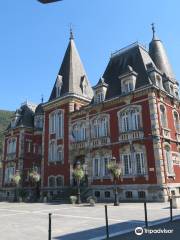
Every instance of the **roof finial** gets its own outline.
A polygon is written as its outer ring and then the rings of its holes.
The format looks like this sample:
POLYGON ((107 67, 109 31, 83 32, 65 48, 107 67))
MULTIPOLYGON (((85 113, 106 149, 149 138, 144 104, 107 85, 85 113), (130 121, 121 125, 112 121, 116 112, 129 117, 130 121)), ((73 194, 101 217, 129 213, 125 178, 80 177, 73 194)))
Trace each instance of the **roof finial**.
POLYGON ((155 24, 153 23, 151 24, 153 33, 153 39, 155 39, 155 24))
POLYGON ((41 103, 45 102, 44 101, 44 97, 42 93, 41 98, 41 103))
POLYGON ((74 39, 72 28, 72 24, 70 24, 70 40, 74 39))

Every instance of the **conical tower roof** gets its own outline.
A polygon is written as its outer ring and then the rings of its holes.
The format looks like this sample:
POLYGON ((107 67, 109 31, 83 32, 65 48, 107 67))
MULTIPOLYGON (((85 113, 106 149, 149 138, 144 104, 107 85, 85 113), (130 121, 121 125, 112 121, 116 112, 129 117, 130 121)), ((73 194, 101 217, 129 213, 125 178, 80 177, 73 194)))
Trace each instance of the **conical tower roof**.
POLYGON ((64 58, 59 71, 56 82, 55 83, 50 97, 50 101, 56 98, 57 98, 56 93, 56 85, 57 81, 62 81, 61 83, 62 87, 61 88, 60 97, 70 94, 71 95, 75 94, 91 100, 93 96, 93 91, 88 80, 84 67, 81 60, 75 44, 73 34, 71 30, 70 35, 70 40, 67 49, 65 53, 64 58))
POLYGON ((170 63, 165 49, 163 44, 161 40, 156 37, 155 32, 154 24, 152 24, 153 36, 152 40, 149 45, 149 53, 156 66, 162 73, 166 74, 168 78, 174 79, 175 77, 170 63))

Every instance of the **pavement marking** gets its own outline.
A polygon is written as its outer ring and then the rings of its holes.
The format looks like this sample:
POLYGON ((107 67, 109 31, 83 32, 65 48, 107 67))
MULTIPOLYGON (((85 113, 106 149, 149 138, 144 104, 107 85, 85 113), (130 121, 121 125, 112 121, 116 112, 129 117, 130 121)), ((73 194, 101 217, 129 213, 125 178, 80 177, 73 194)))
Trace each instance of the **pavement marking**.
MULTIPOLYGON (((16 210, 12 209, 0 208, 0 211, 8 211, 12 212, 25 213, 30 213, 30 211, 26 210, 16 210)), ((2 216, 1 214, 0 216, 2 216)))
MULTIPOLYGON (((101 220, 103 220, 104 222, 105 218, 104 217, 100 218, 94 217, 84 216, 72 215, 64 214, 60 214, 54 213, 53 216, 57 216, 68 217, 72 218, 85 219, 101 220)), ((120 219, 108 218, 109 221, 120 222, 124 222, 125 220, 120 219)), ((133 221, 138 223, 139 222, 143 222, 140 220, 136 220, 138 221, 133 221)), ((45 214, 43 213, 42 213, 43 215, 45 214)))

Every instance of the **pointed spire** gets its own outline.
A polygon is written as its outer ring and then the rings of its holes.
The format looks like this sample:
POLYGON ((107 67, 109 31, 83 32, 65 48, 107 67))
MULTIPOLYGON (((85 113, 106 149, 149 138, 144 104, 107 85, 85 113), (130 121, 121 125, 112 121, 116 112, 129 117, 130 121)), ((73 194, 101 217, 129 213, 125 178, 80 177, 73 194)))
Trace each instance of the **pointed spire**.
POLYGON ((163 44, 161 40, 156 37, 155 32, 155 27, 154 23, 150 24, 152 25, 153 36, 152 40, 149 45, 149 54, 151 57, 156 66, 162 73, 166 74, 169 78, 174 79, 174 74, 171 66, 165 49, 163 44))
MULTIPOLYGON (((58 75, 61 76, 61 82, 62 80, 61 87, 61 92, 59 97, 66 95, 75 94, 85 98, 89 100, 91 100, 93 96, 93 91, 88 80, 85 70, 80 57, 77 49, 75 43, 73 35, 72 28, 70 28, 70 40, 63 59, 58 75), (83 81, 86 86, 86 95, 83 90, 81 82, 83 78, 83 81)), ((49 100, 53 100, 53 99, 57 98, 56 83, 55 81, 54 87, 53 89, 49 100)))
POLYGON ((45 102, 44 101, 44 97, 42 93, 41 95, 41 103, 45 102))
POLYGON ((73 40, 74 38, 72 27, 71 25, 70 27, 70 40, 73 40))
POLYGON ((153 41, 155 38, 155 24, 153 23, 151 24, 152 28, 153 36, 153 41))

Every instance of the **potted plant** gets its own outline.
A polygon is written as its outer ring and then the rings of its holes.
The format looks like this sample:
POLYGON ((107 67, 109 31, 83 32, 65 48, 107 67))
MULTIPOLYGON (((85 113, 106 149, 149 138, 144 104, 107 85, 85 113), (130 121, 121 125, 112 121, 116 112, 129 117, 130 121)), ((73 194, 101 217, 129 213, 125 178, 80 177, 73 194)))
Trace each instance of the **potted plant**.
POLYGON ((15 185, 15 190, 14 199, 15 203, 17 201, 19 201, 19 193, 18 195, 19 189, 19 184, 21 180, 21 177, 19 171, 17 170, 15 174, 12 178, 12 181, 15 185))
POLYGON ((77 200, 77 196, 70 196, 70 200, 71 204, 75 204, 77 200))
POLYGON ((91 206, 95 206, 96 201, 97 203, 97 198, 93 196, 89 196, 87 199, 87 201, 90 205, 91 206))
POLYGON ((80 188, 80 182, 84 176, 84 172, 81 166, 79 160, 76 164, 76 166, 73 172, 74 177, 77 183, 77 203, 79 204, 81 203, 80 188))
POLYGON ((34 197, 36 201, 39 197, 39 189, 40 175, 37 171, 38 170, 33 169, 29 174, 29 176, 32 182, 34 183, 35 187, 35 192, 34 197))

